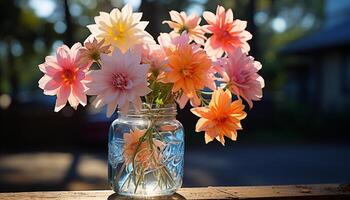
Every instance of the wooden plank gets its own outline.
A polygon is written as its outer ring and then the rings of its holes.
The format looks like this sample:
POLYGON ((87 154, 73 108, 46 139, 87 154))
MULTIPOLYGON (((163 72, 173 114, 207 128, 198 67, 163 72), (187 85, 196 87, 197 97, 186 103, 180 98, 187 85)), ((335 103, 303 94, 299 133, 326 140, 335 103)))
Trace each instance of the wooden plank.
POLYGON ((274 186, 266 186, 244 187, 215 187, 216 190, 230 194, 234 196, 239 199, 299 199, 338 199, 342 197, 346 197, 350 200, 350 184, 344 184, 341 185, 337 184, 325 184, 319 185, 296 185, 274 186))
MULTIPOLYGON (((345 184, 341 185, 337 184, 322 184, 320 185, 297 185, 275 186, 240 187, 219 187, 197 188, 181 188, 174 196, 163 198, 156 198, 159 199, 182 200, 202 200, 225 199, 256 199, 260 200, 277 199, 294 199, 298 200, 311 199, 350 199, 350 184, 345 184)), ((52 192, 31 192, 9 193, 0 193, 0 199, 3 200, 56 200, 110 200, 129 199, 115 194, 109 190, 102 190, 100 191, 74 191, 52 192)))

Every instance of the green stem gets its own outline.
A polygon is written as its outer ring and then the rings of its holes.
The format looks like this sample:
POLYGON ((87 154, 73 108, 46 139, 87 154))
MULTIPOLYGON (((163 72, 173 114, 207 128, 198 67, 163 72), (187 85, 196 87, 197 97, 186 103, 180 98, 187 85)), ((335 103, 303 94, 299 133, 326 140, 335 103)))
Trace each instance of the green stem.
MULTIPOLYGON (((138 142, 134 154, 133 152, 132 163, 133 170, 131 175, 132 175, 135 185, 134 193, 136 193, 139 186, 144 178, 146 168, 141 165, 137 164, 137 153, 142 149, 140 149, 143 142, 148 142, 149 149, 151 158, 152 159, 151 164, 155 166, 159 166, 159 168, 155 169, 153 173, 155 177, 158 181, 158 186, 162 188, 163 187, 167 188, 169 186, 174 186, 175 182, 170 172, 165 164, 158 160, 157 156, 158 154, 154 151, 158 151, 154 142, 154 134, 161 135, 158 131, 155 126, 155 120, 157 119, 158 113, 152 113, 151 108, 148 108, 150 113, 149 118, 150 118, 149 122, 148 127, 144 135, 141 136, 138 142)), ((130 183, 131 178, 129 175, 128 180, 130 183)))
POLYGON ((135 194, 141 181, 143 176, 143 175, 142 171, 137 181, 136 180, 135 190, 134 188, 134 192, 135 194))
POLYGON ((96 62, 100 69, 102 68, 102 65, 100 60, 96 60, 96 62))
POLYGON ((214 93, 212 92, 200 91, 200 93, 208 95, 212 95, 214 93))
POLYGON ((126 166, 126 163, 124 162, 116 177, 115 176, 115 180, 119 181, 118 180, 120 179, 121 175, 124 170, 126 166))
POLYGON ((201 102, 202 105, 200 106, 208 106, 210 102, 204 98, 200 93, 199 95, 201 102))
POLYGON ((145 96, 146 100, 146 103, 151 104, 153 104, 154 98, 154 93, 153 95, 154 91, 154 86, 156 82, 156 77, 155 79, 151 79, 150 85, 149 88, 153 91, 149 94, 151 95, 147 95, 145 96))
POLYGON ((129 188, 130 178, 130 174, 127 174, 127 177, 123 183, 120 188, 122 189, 124 186, 126 182, 128 182, 128 186, 129 188))

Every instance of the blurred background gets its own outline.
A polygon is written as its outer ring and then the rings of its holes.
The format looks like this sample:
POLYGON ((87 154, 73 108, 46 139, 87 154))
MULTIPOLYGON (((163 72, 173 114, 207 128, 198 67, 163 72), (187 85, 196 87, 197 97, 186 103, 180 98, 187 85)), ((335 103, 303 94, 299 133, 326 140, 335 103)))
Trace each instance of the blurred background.
POLYGON ((220 0, 98 0, 0 0, 0 188, 0 192, 24 191, 107 189, 107 136, 108 128, 113 118, 106 119, 104 112, 96 112, 88 106, 84 108, 80 106, 76 112, 68 106, 58 113, 53 113, 55 97, 45 96, 38 87, 38 81, 43 74, 38 70, 38 64, 43 63, 46 55, 53 53, 58 46, 64 43, 70 46, 77 41, 83 42, 89 34, 86 25, 94 23, 93 18, 100 11, 110 12, 115 6, 120 8, 126 3, 131 3, 134 9, 143 12, 143 20, 151 21, 146 29, 156 38, 160 32, 170 31, 167 25, 161 25, 162 21, 170 18, 168 14, 170 10, 184 11, 200 15, 205 10, 215 12, 217 4, 233 9, 235 18, 248 21, 248 30, 255 36, 249 42, 251 49, 250 53, 264 65, 260 73, 264 77, 266 84, 262 101, 254 103, 254 108, 248 111, 248 117, 243 122, 244 130, 238 132, 238 142, 227 141, 225 148, 218 142, 212 142, 205 146, 203 133, 195 133, 194 129, 197 118, 190 113, 188 107, 178 112, 178 118, 186 127, 186 142, 184 186, 255 185, 328 183, 343 183, 350 182, 350 139, 348 127, 350 104, 350 0, 220 0))

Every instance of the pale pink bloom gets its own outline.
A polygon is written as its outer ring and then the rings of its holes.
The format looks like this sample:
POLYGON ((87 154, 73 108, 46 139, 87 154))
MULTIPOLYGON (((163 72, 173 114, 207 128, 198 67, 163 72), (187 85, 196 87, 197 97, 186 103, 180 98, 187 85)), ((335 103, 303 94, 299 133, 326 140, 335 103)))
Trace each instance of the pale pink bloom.
POLYGON ((240 48, 244 53, 248 53, 250 49, 250 45, 246 42, 251 39, 252 35, 247 31, 245 29, 247 25, 247 21, 242 21, 237 19, 233 21, 233 14, 231 9, 228 9, 225 13, 225 9, 221 6, 217 6, 216 15, 211 12, 205 11, 203 14, 204 19, 208 22, 209 25, 204 26, 206 32, 212 34, 210 38, 206 41, 205 45, 205 49, 210 56, 217 57, 221 57, 224 52, 232 51, 237 48, 240 48))
POLYGON ((253 56, 248 56, 239 49, 237 49, 232 52, 228 52, 228 57, 220 60, 220 62, 224 69, 223 73, 221 73, 224 82, 227 82, 227 86, 230 90, 230 91, 246 100, 252 109, 253 104, 252 100, 257 101, 261 99, 263 94, 262 89, 264 86, 264 80, 257 72, 260 70, 262 66, 260 62, 254 60, 253 56))
POLYGON ((103 54, 108 54, 112 51, 108 50, 110 49, 110 45, 104 45, 104 40, 99 41, 98 42, 96 38, 91 35, 85 40, 84 45, 84 47, 82 48, 80 52, 82 60, 82 62, 92 63, 92 62, 100 60, 100 55, 103 54))
POLYGON ((138 44, 151 44, 155 43, 154 39, 149 33, 144 30, 148 23, 147 21, 140 21, 143 13, 133 13, 132 8, 128 3, 120 10, 116 8, 109 13, 104 12, 100 12, 100 15, 95 17, 95 24, 89 25, 87 26, 93 36, 100 40, 104 39, 106 45, 110 45, 114 48, 119 48, 122 52, 126 52, 130 48, 138 44))
POLYGON ((92 102, 96 109, 106 105, 107 105, 107 116, 110 117, 114 112, 118 106, 123 112, 127 111, 130 102, 132 103, 136 109, 140 109, 142 103, 140 97, 146 95, 151 91, 147 86, 147 73, 149 66, 145 64, 140 64, 141 58, 141 51, 135 51, 132 49, 127 51, 123 54, 119 49, 115 49, 112 53, 112 55, 102 54, 101 57, 101 70, 91 70, 87 75, 87 84, 88 90, 86 91, 88 95, 97 95, 96 99, 92 102))
POLYGON ((165 53, 169 53, 169 51, 171 51, 175 50, 176 46, 177 45, 173 44, 177 42, 173 41, 180 37, 176 36, 175 36, 168 33, 160 33, 160 34, 157 39, 160 46, 163 50, 165 53))
POLYGON ((158 45, 154 44, 155 45, 143 45, 142 50, 141 63, 146 64, 147 64, 150 66, 149 70, 150 74, 153 74, 157 76, 161 74, 165 71, 168 71, 169 69, 167 65, 167 58, 165 53, 162 48, 158 45))
POLYGON ((202 27, 199 25, 201 21, 201 17, 198 16, 194 14, 189 15, 188 17, 185 12, 178 12, 173 10, 169 12, 172 21, 163 21, 163 24, 167 23, 172 30, 171 34, 181 35, 180 34, 185 31, 189 34, 190 41, 194 40, 195 42, 199 44, 203 44, 206 39, 204 35, 205 33, 202 27))
POLYGON ((44 94, 49 95, 57 95, 56 103, 55 108, 55 112, 57 112, 63 108, 66 104, 67 100, 72 107, 76 109, 79 104, 85 106, 87 102, 86 96, 84 92, 86 88, 84 83, 85 75, 89 68, 91 64, 87 63, 83 64, 81 61, 80 50, 82 47, 80 43, 75 43, 70 50, 66 45, 60 46, 56 51, 56 56, 47 56, 44 63, 39 65, 39 69, 45 74, 39 81, 39 87, 44 90, 44 94))

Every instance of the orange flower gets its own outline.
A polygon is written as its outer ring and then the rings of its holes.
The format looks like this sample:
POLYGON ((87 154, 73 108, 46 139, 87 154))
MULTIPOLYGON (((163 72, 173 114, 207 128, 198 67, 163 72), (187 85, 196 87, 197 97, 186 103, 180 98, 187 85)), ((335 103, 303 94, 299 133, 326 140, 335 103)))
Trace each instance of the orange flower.
POLYGON ((232 102, 231 98, 231 94, 229 90, 224 91, 222 89, 218 90, 215 90, 213 94, 210 102, 209 107, 204 107, 192 108, 191 111, 194 114, 201 117, 198 121, 196 125, 196 132, 205 131, 205 143, 211 142, 215 138, 224 145, 225 141, 224 136, 225 136, 235 141, 237 137, 237 130, 241 130, 242 128, 240 121, 246 117, 246 113, 244 111, 244 106, 241 100, 237 100, 232 102))
MULTIPOLYGON (((215 89, 215 85, 212 73, 210 73, 210 69, 212 64, 205 51, 198 46, 194 44, 189 44, 189 37, 187 33, 183 33, 181 36, 177 37, 171 39, 171 43, 165 51, 168 57, 168 65, 170 69, 168 72, 165 72, 164 82, 174 83, 172 90, 173 93, 179 92, 183 92, 181 96, 177 100, 181 108, 185 106, 188 100, 190 100, 193 106, 199 106, 201 102, 196 92, 206 87, 215 89)), ((167 40, 164 38, 160 38, 164 41, 167 40)), ((166 37, 163 34, 162 37, 166 37)))
POLYGON ((136 129, 130 131, 132 132, 124 134, 124 153, 123 153, 126 165, 133 163, 133 159, 135 155, 135 163, 145 168, 155 167, 157 163, 151 162, 151 159, 153 155, 156 159, 156 160, 160 162, 161 160, 161 153, 160 153, 164 148, 164 143, 158 140, 154 139, 153 140, 153 146, 154 144, 153 151, 150 147, 150 143, 146 141, 140 141, 141 137, 145 134, 147 130, 145 129, 143 130, 136 129), (135 154, 136 150, 138 152, 135 154))

